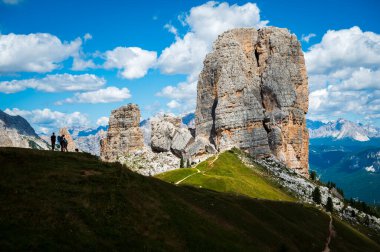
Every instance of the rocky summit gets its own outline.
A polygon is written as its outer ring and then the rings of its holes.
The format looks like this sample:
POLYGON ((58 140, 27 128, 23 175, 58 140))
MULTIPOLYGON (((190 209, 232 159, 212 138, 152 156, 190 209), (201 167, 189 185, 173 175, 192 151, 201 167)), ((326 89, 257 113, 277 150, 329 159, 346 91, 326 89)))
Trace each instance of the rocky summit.
POLYGON ((112 111, 109 120, 109 127, 107 133, 107 137, 101 141, 101 158, 105 161, 109 161, 111 162, 118 161, 119 157, 122 157, 126 155, 134 152, 143 148, 144 144, 142 131, 139 126, 140 120, 140 110, 138 106, 134 104, 129 104, 112 111))
POLYGON ((0 147, 17 147, 24 148, 45 149, 49 148, 48 144, 37 135, 34 130, 31 126, 23 117, 19 116, 13 116, 6 113, 0 110, 0 147))
POLYGON ((257 157, 274 156, 289 167, 306 176, 308 175, 308 144, 309 140, 305 116, 308 110, 308 82, 304 58, 300 44, 295 35, 290 34, 288 30, 272 27, 266 27, 261 29, 245 28, 230 30, 220 35, 214 44, 214 50, 207 55, 204 61, 204 67, 199 77, 197 92, 197 102, 195 123, 196 131, 196 138, 203 137, 207 139, 220 151, 233 147, 237 147, 257 157))

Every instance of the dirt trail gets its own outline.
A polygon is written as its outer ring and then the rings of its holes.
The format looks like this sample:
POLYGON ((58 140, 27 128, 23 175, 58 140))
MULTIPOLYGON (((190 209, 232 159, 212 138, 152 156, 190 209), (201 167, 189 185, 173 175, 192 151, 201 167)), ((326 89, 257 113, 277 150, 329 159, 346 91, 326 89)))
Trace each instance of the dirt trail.
POLYGON ((330 250, 329 245, 333 237, 335 237, 335 231, 333 225, 333 219, 331 213, 330 215, 329 230, 329 234, 326 241, 324 250, 321 252, 330 252, 330 250))
POLYGON ((196 173, 191 174, 180 180, 176 182, 175 181, 175 185, 178 185, 179 184, 190 177, 201 172, 199 169, 195 168, 197 171, 196 173))
MULTIPOLYGON (((202 172, 197 168, 194 168, 198 171, 195 173, 191 174, 180 180, 176 182, 175 181, 175 185, 177 185, 184 181, 192 176, 196 175, 197 174, 202 172)), ((212 166, 215 161, 219 158, 219 153, 217 153, 212 161, 210 161, 209 166, 212 166)), ((203 173, 204 174, 206 171, 203 172, 203 173)))

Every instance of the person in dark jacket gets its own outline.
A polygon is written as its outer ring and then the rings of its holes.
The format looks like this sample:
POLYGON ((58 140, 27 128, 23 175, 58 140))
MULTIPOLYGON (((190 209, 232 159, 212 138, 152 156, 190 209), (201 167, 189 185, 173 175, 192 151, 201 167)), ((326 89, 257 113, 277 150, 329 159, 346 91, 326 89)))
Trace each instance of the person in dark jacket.
POLYGON ((51 137, 51 141, 52 149, 54 152, 55 149, 56 137, 54 131, 51 137))

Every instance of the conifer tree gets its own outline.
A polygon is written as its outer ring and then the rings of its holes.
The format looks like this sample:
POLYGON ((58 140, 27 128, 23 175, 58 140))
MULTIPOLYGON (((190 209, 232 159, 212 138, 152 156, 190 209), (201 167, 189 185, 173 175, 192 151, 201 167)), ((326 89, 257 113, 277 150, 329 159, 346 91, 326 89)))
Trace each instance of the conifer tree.
POLYGON ((333 203, 331 197, 328 197, 327 200, 326 207, 325 205, 326 211, 327 211, 332 213, 333 211, 333 203))
POLYGON ((181 157, 180 164, 180 168, 184 168, 184 161, 183 157, 181 157))
POLYGON ((320 204, 321 204, 321 195, 319 187, 318 186, 316 187, 315 188, 312 193, 312 198, 315 203, 320 204))

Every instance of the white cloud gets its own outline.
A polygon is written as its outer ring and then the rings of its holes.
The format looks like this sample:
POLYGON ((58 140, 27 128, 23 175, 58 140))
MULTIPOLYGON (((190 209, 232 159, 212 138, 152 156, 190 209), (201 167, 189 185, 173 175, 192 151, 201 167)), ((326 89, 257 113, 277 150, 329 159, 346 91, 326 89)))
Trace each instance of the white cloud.
POLYGON ((167 106, 171 109, 174 109, 179 108, 181 104, 175 100, 171 100, 168 104, 167 102, 167 106))
POLYGON ((77 71, 81 71, 90 68, 97 68, 97 67, 93 61, 94 60, 86 60, 84 59, 84 55, 81 55, 81 53, 75 56, 74 56, 73 60, 73 64, 71 70, 77 71))
POLYGON ((186 14, 179 16, 179 20, 183 26, 188 27, 189 31, 182 37, 179 36, 176 28, 170 24, 166 25, 165 28, 175 35, 175 41, 168 47, 163 50, 158 60, 158 66, 161 71, 168 74, 188 74, 187 82, 182 82, 175 86, 168 86, 162 89, 157 95, 171 99, 175 101, 177 107, 184 111, 188 111, 195 108, 196 96, 196 88, 199 74, 202 68, 204 59, 207 53, 211 51, 213 42, 219 34, 230 29, 240 27, 253 27, 258 28, 266 25, 269 22, 260 20, 260 11, 256 4, 248 3, 240 6, 236 4, 230 5, 224 2, 222 3, 212 1, 193 8, 186 14))
POLYGON ((179 36, 177 28, 176 28, 171 24, 167 24, 163 27, 166 29, 175 36, 176 39, 180 37, 179 36))
POLYGON ((157 57, 157 53, 153 51, 149 51, 136 47, 118 47, 110 51, 105 52, 104 55, 106 61, 104 64, 104 69, 110 69, 115 68, 121 70, 120 74, 123 78, 130 79, 140 78, 146 75, 149 68, 151 68, 156 62, 157 57))
POLYGON ((364 32, 358 27, 356 26, 349 29, 344 29, 336 31, 334 30, 329 30, 323 37, 321 42, 310 47, 308 51, 305 53, 305 57, 309 74, 327 74, 341 68, 354 67, 372 67, 375 65, 379 66, 380 62, 380 35, 372 32, 364 32))
POLYGON ((46 77, 39 79, 28 79, 20 80, 4 81, 0 82, 0 92, 5 93, 14 93, 22 91, 28 88, 32 88, 40 91, 49 92, 72 91, 81 91, 94 90, 102 86, 106 83, 106 80, 95 75, 91 74, 73 75, 65 73, 65 74, 46 75, 46 77))
POLYGON ((317 36, 315 35, 317 34, 311 33, 307 35, 302 34, 301 39, 301 40, 307 42, 305 43, 309 43, 310 39, 317 36))
MULTIPOLYGON (((175 42, 165 49, 163 51, 159 58, 158 65, 162 72, 171 74, 174 73, 191 74, 195 72, 199 72, 202 67, 202 63, 207 53, 211 50, 213 41, 217 38, 218 35, 227 30, 238 27, 260 27, 265 26, 269 21, 260 21, 260 11, 256 4, 251 3, 247 3, 241 6, 235 4, 230 6, 228 3, 220 3, 211 1, 202 5, 192 8, 189 13, 181 18, 183 25, 188 26, 190 31, 181 38, 177 36, 175 42)), ((166 25, 171 33, 178 34, 175 28, 171 25, 166 25)))
POLYGON ((102 117, 101 117, 97 120, 96 124, 99 126, 107 126, 109 121, 109 118, 104 116, 102 117))
POLYGON ((93 38, 91 34, 90 33, 86 33, 83 38, 85 40, 83 41, 91 40, 93 38))
POLYGON ((76 127, 89 127, 89 121, 87 116, 79 112, 65 113, 57 111, 53 111, 47 108, 43 109, 29 110, 21 110, 17 108, 10 109, 8 107, 4 112, 11 115, 19 115, 23 117, 34 126, 38 133, 39 132, 45 133, 51 131, 56 131, 60 128, 65 127, 71 128, 76 127))
POLYGON ((194 81, 189 83, 187 82, 182 82, 180 83, 176 86, 167 86, 162 89, 158 94, 157 92, 157 96, 164 97, 172 99, 188 99, 195 98, 197 90, 196 91, 197 86, 197 82, 194 81))
POLYGON ((358 27, 351 27, 353 28, 334 31, 328 31, 323 37, 321 42, 309 48, 305 55, 306 62, 309 75, 310 92, 309 99, 310 103, 309 118, 331 120, 340 117, 357 117, 361 120, 372 119, 377 119, 380 114, 380 35, 372 32, 364 32, 358 27))
POLYGON ((13 5, 15 5, 21 2, 21 0, 3 0, 3 3, 13 5))
POLYGON ((62 101, 60 101, 56 102, 56 105, 61 105, 64 103, 90 103, 94 104, 99 103, 106 103, 117 102, 122 101, 131 97, 130 90, 129 92, 128 88, 124 88, 120 89, 116 87, 107 87, 107 88, 94 91, 87 92, 81 93, 76 93, 73 98, 68 98, 62 101))
POLYGON ((0 35, 0 73, 13 72, 36 72, 40 73, 49 72, 60 67, 59 63, 72 56, 77 54, 82 44, 82 40, 78 38, 70 42, 63 42, 56 36, 46 33, 39 33, 24 35, 19 35, 11 33, 6 35, 0 35))

